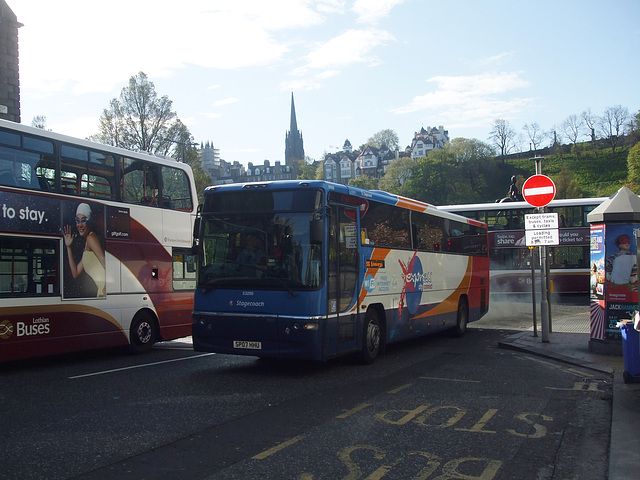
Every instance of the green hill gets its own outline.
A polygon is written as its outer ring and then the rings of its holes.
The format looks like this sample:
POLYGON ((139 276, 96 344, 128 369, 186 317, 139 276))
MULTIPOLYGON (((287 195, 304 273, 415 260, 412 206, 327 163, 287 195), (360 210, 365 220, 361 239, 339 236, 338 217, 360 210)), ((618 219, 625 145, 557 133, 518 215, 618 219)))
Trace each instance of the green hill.
MULTIPOLYGON (((558 190, 556 198, 589 197, 609 196, 626 184, 628 172, 627 159, 630 146, 617 147, 614 154, 610 149, 583 151, 578 156, 574 153, 564 153, 545 156, 541 163, 542 174, 546 175, 552 178, 556 184, 558 190), (568 181, 575 181, 574 186, 578 190, 568 191, 563 187, 568 181)), ((505 159, 505 165, 513 169, 513 173, 523 177, 518 179, 518 185, 521 186, 524 180, 535 173, 535 162, 528 159, 511 159, 505 159)), ((500 196, 506 187, 502 185, 496 193, 500 196)))

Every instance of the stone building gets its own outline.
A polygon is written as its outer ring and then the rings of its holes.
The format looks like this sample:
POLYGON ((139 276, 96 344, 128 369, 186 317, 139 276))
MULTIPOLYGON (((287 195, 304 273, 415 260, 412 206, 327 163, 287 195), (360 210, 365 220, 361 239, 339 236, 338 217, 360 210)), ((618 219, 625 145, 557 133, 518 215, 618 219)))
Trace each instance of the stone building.
POLYGON ((22 25, 18 22, 16 16, 4 0, 0 0, 0 118, 20 123, 21 119, 20 102, 19 63, 18 30, 22 25))
POLYGON ((444 126, 439 126, 439 128, 422 127, 420 131, 414 133, 414 137, 411 144, 407 149, 408 152, 413 160, 427 156, 431 150, 438 149, 443 149, 445 144, 449 142, 449 132, 442 127, 444 126))

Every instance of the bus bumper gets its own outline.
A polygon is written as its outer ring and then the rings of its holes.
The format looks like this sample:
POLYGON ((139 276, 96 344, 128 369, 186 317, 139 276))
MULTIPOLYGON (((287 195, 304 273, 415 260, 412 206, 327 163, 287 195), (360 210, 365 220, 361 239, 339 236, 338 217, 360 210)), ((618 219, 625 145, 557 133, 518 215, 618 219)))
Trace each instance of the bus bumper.
POLYGON ((322 345, 320 328, 321 324, 318 319, 278 316, 207 314, 193 313, 192 333, 194 351, 274 358, 283 358, 321 360, 325 360, 322 345))

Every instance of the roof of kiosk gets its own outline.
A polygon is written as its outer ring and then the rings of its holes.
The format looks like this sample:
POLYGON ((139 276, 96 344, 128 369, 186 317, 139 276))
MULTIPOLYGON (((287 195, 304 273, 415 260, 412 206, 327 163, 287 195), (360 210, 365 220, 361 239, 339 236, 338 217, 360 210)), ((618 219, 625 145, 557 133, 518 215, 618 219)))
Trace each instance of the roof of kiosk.
POLYGON ((612 222, 617 223, 626 222, 630 223, 640 221, 640 198, 627 187, 622 187, 613 195, 606 200, 587 215, 587 221, 590 223, 605 223, 612 222))

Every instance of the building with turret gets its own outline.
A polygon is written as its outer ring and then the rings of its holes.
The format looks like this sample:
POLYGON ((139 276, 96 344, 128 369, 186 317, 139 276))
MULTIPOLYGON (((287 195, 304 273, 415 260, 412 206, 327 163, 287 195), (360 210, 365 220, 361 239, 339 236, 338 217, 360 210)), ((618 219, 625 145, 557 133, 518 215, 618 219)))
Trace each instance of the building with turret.
POLYGON ((435 149, 443 149, 445 144, 449 142, 449 132, 442 127, 444 126, 439 126, 439 128, 422 127, 420 131, 414 133, 414 137, 411 144, 407 149, 407 151, 413 160, 427 156, 429 152, 435 149))

